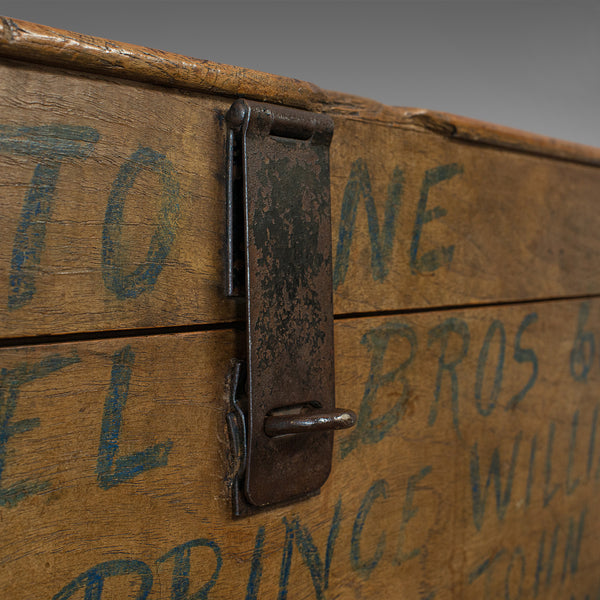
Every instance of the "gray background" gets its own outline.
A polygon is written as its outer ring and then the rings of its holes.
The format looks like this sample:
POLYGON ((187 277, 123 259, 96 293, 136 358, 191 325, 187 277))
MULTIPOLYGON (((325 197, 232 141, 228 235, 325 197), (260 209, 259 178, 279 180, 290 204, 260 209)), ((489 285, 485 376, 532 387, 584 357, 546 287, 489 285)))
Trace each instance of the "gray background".
POLYGON ((429 0, 386 2, 323 0, 316 2, 285 0, 235 2, 122 0, 118 2, 90 0, 64 1, 51 0, 41 1, 20 0, 0 2, 0 14, 85 33, 311 81, 321 87, 373 98, 387 104, 430 108, 468 116, 578 142, 600 146, 600 122, 596 108, 600 94, 600 1, 504 0, 429 0))

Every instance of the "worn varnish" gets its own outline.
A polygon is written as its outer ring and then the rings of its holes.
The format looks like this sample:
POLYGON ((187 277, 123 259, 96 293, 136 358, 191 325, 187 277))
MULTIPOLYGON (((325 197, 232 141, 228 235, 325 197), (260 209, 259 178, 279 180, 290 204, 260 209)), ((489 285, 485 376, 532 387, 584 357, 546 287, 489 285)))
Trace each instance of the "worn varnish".
POLYGON ((600 512, 595 501, 600 487, 600 323, 599 218, 595 204, 600 182, 600 151, 431 111, 385 107, 371 101, 322 90, 310 84, 5 19, 0 29, 0 172, 0 308, 0 598, 63 600, 301 599, 595 599, 600 597, 600 512), (239 307, 223 296, 225 113, 237 95, 327 113, 335 118, 331 170, 336 400, 358 414, 357 428, 336 435, 331 476, 317 497, 238 520, 231 518, 231 460, 225 423, 225 381, 231 358, 243 356, 243 326, 239 307))
POLYGON ((236 335, 230 331, 138 337, 3 349, 2 389, 10 433, 3 447, 1 502, 3 533, 0 549, 0 590, 3 598, 80 598, 93 567, 106 578, 106 597, 119 597, 115 589, 137 590, 147 584, 152 599, 180 598, 172 591, 174 570, 189 587, 189 597, 207 585, 213 598, 281 596, 286 588, 290 598, 394 597, 399 585, 405 598, 500 598, 508 585, 509 597, 580 598, 600 591, 598 541, 600 518, 595 502, 600 484, 600 442, 596 438, 600 405, 597 393, 600 371, 596 348, 600 338, 600 302, 563 301, 559 302, 337 321, 336 328, 336 385, 338 400, 359 413, 358 428, 335 439, 333 474, 318 497, 238 521, 231 521, 225 447, 223 387, 229 357, 235 352, 236 335))

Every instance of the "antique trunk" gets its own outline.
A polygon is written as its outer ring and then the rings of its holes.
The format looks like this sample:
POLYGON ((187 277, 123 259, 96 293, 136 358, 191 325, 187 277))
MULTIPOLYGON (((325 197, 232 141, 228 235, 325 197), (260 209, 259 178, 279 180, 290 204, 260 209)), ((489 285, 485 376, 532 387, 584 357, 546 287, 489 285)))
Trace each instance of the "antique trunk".
POLYGON ((2 18, 0 41, 1 170, 0 307, 0 598, 15 600, 363 599, 600 599, 600 434, 600 265, 600 150, 419 109, 395 108, 317 88, 311 84, 2 18))

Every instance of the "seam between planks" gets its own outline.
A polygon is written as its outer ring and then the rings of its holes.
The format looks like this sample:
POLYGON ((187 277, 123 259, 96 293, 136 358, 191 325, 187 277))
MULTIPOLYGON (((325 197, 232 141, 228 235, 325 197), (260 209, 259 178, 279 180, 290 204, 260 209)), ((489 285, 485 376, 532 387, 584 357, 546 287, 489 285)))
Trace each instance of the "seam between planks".
MULTIPOLYGON (((195 325, 167 326, 147 328, 137 328, 117 330, 108 330, 59 334, 54 335, 50 334, 12 337, 0 339, 0 349, 14 347, 20 347, 102 340, 179 334, 218 331, 245 331, 245 321, 227 321, 225 322, 195 325)), ((517 306, 554 302, 563 302, 580 301, 600 298, 600 294, 582 295, 532 299, 513 301, 502 301, 494 302, 401 309, 334 314, 334 321, 342 321, 356 319, 376 318, 438 312, 442 313, 452 311, 484 309, 507 306, 517 306)))

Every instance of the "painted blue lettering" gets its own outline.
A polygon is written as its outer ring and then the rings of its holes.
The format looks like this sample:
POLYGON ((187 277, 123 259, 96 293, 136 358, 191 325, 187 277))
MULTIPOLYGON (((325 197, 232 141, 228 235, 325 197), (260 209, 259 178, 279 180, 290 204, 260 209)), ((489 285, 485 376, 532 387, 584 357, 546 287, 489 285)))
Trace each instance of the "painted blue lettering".
POLYGON ((453 246, 435 248, 419 256, 419 246, 424 225, 436 219, 444 217, 447 213, 447 209, 437 206, 432 209, 427 209, 428 196, 432 187, 452 178, 463 172, 463 167, 455 163, 435 167, 426 171, 422 184, 417 210, 410 250, 410 264, 413 274, 432 272, 452 262, 455 247, 453 246))
POLYGON ((371 330, 362 337, 361 343, 367 346, 371 354, 370 372, 366 382, 362 401, 360 406, 357 425, 346 437, 341 440, 341 457, 344 458, 361 443, 368 444, 375 444, 384 438, 403 416, 410 387, 404 372, 412 362, 416 354, 417 340, 415 332, 409 325, 399 322, 392 322, 371 330), (397 336, 406 339, 410 345, 410 354, 401 364, 391 371, 382 373, 385 356, 390 340, 397 336), (386 413, 372 419, 373 405, 380 389, 397 381, 402 387, 402 391, 396 403, 386 413))
POLYGON ((100 487, 107 489, 131 479, 143 472, 154 468, 166 465, 169 453, 173 444, 170 440, 166 442, 157 444, 142 451, 126 456, 118 457, 119 445, 119 438, 122 421, 122 413, 127 401, 131 371, 135 358, 132 348, 128 345, 114 353, 110 387, 105 401, 98 455, 98 459, 96 471, 100 487))
POLYGON ((135 575, 139 577, 139 584, 135 596, 130 596, 134 600, 145 600, 150 593, 153 583, 153 577, 151 569, 142 561, 121 559, 104 562, 81 574, 54 596, 52 600, 66 600, 70 598, 81 589, 84 589, 84 600, 101 600, 105 580, 110 577, 126 575, 135 575))
POLYGON ((506 551, 505 549, 501 549, 491 557, 490 557, 485 560, 469 573, 468 580, 469 585, 471 585, 483 575, 485 574, 484 592, 482 596, 482 600, 488 600, 490 597, 491 585, 491 580, 496 564, 500 558, 505 555, 506 551))
POLYGON ((173 165, 165 156, 149 148, 139 147, 122 166, 116 178, 109 196, 102 235, 102 266, 104 282, 107 289, 113 292, 118 299, 136 298, 144 292, 153 288, 163 268, 176 236, 176 228, 179 211, 179 185, 173 165), (156 229, 151 239, 146 259, 131 272, 126 272, 126 258, 123 254, 121 242, 124 206, 127 195, 143 169, 148 169, 157 174, 162 186, 162 204, 156 229))
POLYGON ((159 564, 171 559, 173 560, 173 567, 171 583, 171 591, 170 600, 206 600, 210 591, 216 583, 222 566, 222 558, 221 551, 217 543, 211 540, 200 538, 185 543, 174 548, 155 561, 159 564), (190 587, 190 576, 191 562, 190 560, 191 550, 200 547, 205 547, 211 549, 216 559, 216 566, 209 580, 198 590, 190 595, 189 589, 190 587))
POLYGON ((427 424, 431 426, 436 422, 444 372, 449 373, 451 384, 451 400, 453 424, 458 436, 461 437, 459 417, 459 389, 456 368, 467 355, 470 339, 469 329, 465 321, 455 318, 450 318, 429 331, 428 344, 430 346, 439 340, 441 346, 438 361, 438 367, 434 392, 434 396, 427 424), (458 355, 447 362, 446 355, 451 334, 456 334, 462 338, 462 348, 458 355))
POLYGON ((473 518, 476 528, 480 531, 484 521, 486 502, 489 488, 492 480, 494 484, 497 514, 499 521, 503 520, 511 499, 513 481, 523 432, 519 432, 514 441, 511 461, 503 493, 502 486, 501 467, 502 463, 498 447, 494 449, 491 460, 485 487, 482 494, 478 447, 476 442, 471 449, 470 473, 473 508, 473 518))
MULTIPOLYGON (((13 418, 17 405, 21 387, 28 383, 47 376, 81 360, 74 351, 70 356, 52 355, 47 357, 36 363, 22 363, 11 369, 1 369, 0 374, 0 483, 1 483, 7 456, 7 444, 10 437, 27 432, 40 425, 40 420, 36 418, 11 422, 13 418)), ((0 506, 13 507, 22 500, 49 487, 49 481, 35 481, 23 480, 4 488, 0 488, 0 506)))
POLYGON ((428 465, 416 474, 409 477, 407 485, 406 493, 403 507, 396 555, 394 560, 395 564, 399 565, 420 555, 421 551, 421 547, 413 548, 409 553, 404 550, 406 524, 415 517, 418 512, 418 508, 413 504, 414 492, 420 488, 416 485, 432 471, 432 466, 428 465))
POLYGON ((574 414, 572 419, 571 434, 569 446, 568 459, 565 490, 567 495, 571 495, 576 490, 580 483, 580 477, 573 479, 574 458, 577 441, 577 434, 579 419, 579 409, 574 414))
POLYGON ((563 567, 561 581, 564 581, 569 571, 573 576, 578 570, 578 562, 585 524, 585 519, 587 512, 587 506, 580 512, 579 521, 576 531, 574 519, 570 517, 565 549, 563 567))
POLYGON ((505 600, 518 600, 521 598, 523 587, 523 582, 525 578, 525 574, 526 562, 524 552, 521 547, 517 547, 512 554, 511 559, 506 571, 505 582, 505 600), (517 590, 515 594, 511 594, 511 590, 516 586, 512 582, 512 578, 513 570, 516 560, 520 560, 521 564, 520 574, 518 570, 517 572, 519 575, 519 581, 517 590))
POLYGON ((548 588, 552 580, 559 528, 557 524, 553 533, 547 558, 545 558, 545 549, 546 531, 543 531, 540 540, 537 564, 536 567, 533 592, 534 592, 534 597, 537 597, 540 590, 541 577, 545 569, 546 572, 545 587, 548 588))
POLYGON ((287 584, 289 577, 289 571, 293 549, 292 541, 294 540, 304 563, 308 567, 311 577, 317 600, 325 600, 325 593, 329 585, 329 572, 339 531, 341 519, 341 497, 337 502, 331 524, 326 547, 325 562, 321 559, 321 556, 308 529, 300 523, 298 517, 293 517, 291 524, 284 516, 283 521, 286 528, 286 543, 284 547, 284 560, 281 566, 288 570, 280 575, 280 580, 284 584, 280 586, 279 599, 287 597, 287 584))
POLYGON ((537 447, 537 435, 534 435, 531 441, 530 458, 526 487, 525 508, 529 507, 531 499, 531 493, 533 481, 535 459, 537 447))
POLYGON ((560 486, 556 483, 551 489, 552 470, 552 463, 553 445, 555 429, 555 423, 551 422, 549 425, 549 433, 548 438, 544 472, 545 477, 543 495, 543 504, 544 508, 548 506, 560 486))
POLYGON ((255 545, 252 557, 250 574, 249 576, 245 600, 257 600, 263 571, 262 562, 262 557, 265 538, 265 526, 260 526, 256 534, 255 545))
POLYGON ((521 347, 521 338, 526 329, 537 321, 538 317, 537 313, 530 313, 524 318, 519 327, 515 338, 514 349, 514 360, 520 364, 530 362, 532 365, 532 373, 527 383, 518 393, 513 396, 506 406, 506 410, 512 410, 518 406, 536 382, 538 374, 538 361, 537 356, 534 350, 529 348, 525 349, 521 347))
POLYGON ((387 498, 388 494, 388 484, 384 479, 378 480, 370 487, 362 501, 353 526, 351 541, 350 557, 352 569, 365 579, 368 579, 372 572, 379 563, 383 555, 386 541, 386 533, 384 530, 380 536, 374 554, 371 558, 362 558, 360 547, 361 538, 366 520, 375 501, 380 497, 387 498))
POLYGON ((362 159, 357 159, 352 165, 348 181, 343 195, 339 232, 333 276, 333 284, 335 290, 344 282, 349 264, 349 259, 356 218, 360 199, 364 198, 368 222, 368 227, 371 243, 371 256, 372 276, 375 281, 382 281, 386 278, 389 268, 389 260, 393 247, 397 213, 400 207, 404 181, 404 176, 402 171, 399 167, 395 167, 388 189, 384 213, 383 230, 381 235, 377 214, 376 205, 372 194, 370 177, 366 162, 362 159))
POLYGON ((54 195, 61 165, 64 159, 73 158, 84 159, 90 155, 100 136, 95 129, 83 126, 55 125, 32 127, 0 125, 0 152, 34 157, 37 161, 31 181, 26 193, 19 223, 15 234, 9 279, 8 309, 12 310, 20 308, 30 302, 35 293, 35 267, 39 265, 45 241, 46 227, 51 217, 54 201, 54 195))
POLYGON ((588 447, 588 453, 586 473, 588 479, 589 479, 593 465, 593 461, 595 453, 596 439, 596 433, 597 427, 598 417, 600 406, 596 405, 594 409, 592 418, 590 435, 588 447))
POLYGON ((595 340, 592 331, 583 331, 588 318, 590 306, 588 302, 584 302, 580 306, 578 317, 577 326, 574 344, 570 356, 570 364, 571 374, 574 380, 580 382, 586 382, 588 374, 594 359, 595 351, 595 340))
POLYGON ((475 400, 478 411, 482 416, 489 416, 495 408, 500 391, 502 382, 506 340, 506 334, 503 324, 498 320, 494 320, 489 327, 484 340, 479 356, 478 364, 476 372, 475 393, 475 400), (499 333, 499 348, 496 369, 489 401, 485 407, 482 403, 482 390, 485 371, 490 345, 497 330, 499 333))
POLYGON ((284 519, 285 531, 285 538, 283 547, 281 567, 280 569, 279 592, 276 600, 287 600, 288 584, 291 566, 291 561, 293 553, 293 544, 294 540, 295 526, 284 519))

